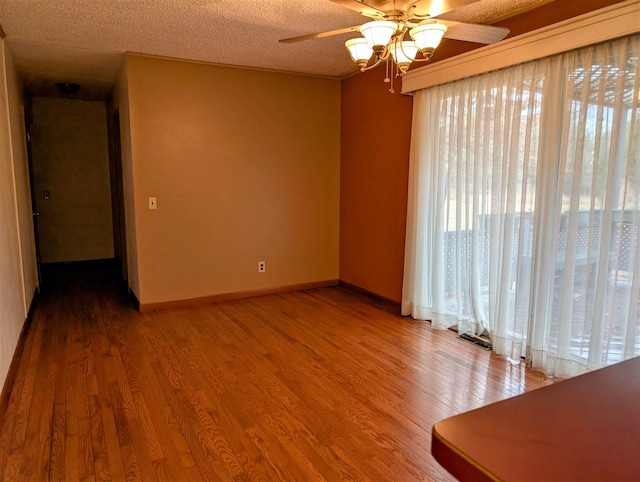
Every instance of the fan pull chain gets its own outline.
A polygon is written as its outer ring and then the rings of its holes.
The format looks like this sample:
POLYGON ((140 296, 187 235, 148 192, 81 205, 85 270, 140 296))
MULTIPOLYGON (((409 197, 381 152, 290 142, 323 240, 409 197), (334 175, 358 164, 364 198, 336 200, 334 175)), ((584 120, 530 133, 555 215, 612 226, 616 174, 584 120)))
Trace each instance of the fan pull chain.
POLYGON ((389 83, 390 81, 390 74, 389 59, 387 58, 385 65, 385 77, 384 82, 389 83))
POLYGON ((385 74, 386 76, 384 80, 385 82, 390 83, 390 88, 388 89, 390 93, 395 93, 395 91, 393 85, 393 83, 394 85, 392 72, 393 66, 390 62, 389 58, 387 58, 385 66, 385 74))
POLYGON ((400 75, 398 66, 394 63, 392 63, 390 69, 391 67, 391 74, 392 72, 391 79, 391 85, 389 91, 391 94, 395 93, 394 86, 394 78, 396 78, 400 75), (395 64, 395 75, 393 75, 393 70, 395 64))

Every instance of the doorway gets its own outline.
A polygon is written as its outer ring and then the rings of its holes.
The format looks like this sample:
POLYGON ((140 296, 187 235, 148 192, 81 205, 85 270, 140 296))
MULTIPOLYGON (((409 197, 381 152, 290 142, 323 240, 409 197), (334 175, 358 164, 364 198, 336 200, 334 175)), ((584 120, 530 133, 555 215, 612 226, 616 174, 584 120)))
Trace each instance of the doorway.
POLYGON ((115 248, 114 243, 111 168, 109 138, 109 119, 106 102, 74 99, 68 97, 34 97, 30 99, 30 114, 28 118, 28 138, 34 225, 40 270, 45 286, 49 266, 101 261, 112 266, 111 270, 119 273, 120 263, 115 263, 115 248))

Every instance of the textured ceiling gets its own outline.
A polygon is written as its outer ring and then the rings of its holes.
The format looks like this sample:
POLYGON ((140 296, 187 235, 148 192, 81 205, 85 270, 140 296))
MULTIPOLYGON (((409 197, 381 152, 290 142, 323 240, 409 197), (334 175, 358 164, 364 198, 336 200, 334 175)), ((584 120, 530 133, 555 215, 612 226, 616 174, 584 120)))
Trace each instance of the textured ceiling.
MULTIPOLYGON (((357 71, 344 46, 344 40, 359 35, 354 33, 293 44, 279 44, 278 39, 361 24, 368 20, 357 13, 325 0, 0 0, 0 21, 19 70, 32 93, 39 95, 53 80, 73 82, 89 85, 93 95, 102 96, 114 79, 124 52, 134 52, 217 63, 261 68, 339 78, 357 71)), ((482 23, 488 23, 549 1, 545 0, 480 0, 443 16, 452 20, 482 23)))

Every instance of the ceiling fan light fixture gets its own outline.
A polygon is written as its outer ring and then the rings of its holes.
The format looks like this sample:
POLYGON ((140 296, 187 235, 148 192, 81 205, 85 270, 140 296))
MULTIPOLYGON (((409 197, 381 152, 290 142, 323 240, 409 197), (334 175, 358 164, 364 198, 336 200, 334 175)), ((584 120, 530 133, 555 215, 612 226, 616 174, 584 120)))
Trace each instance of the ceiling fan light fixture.
POLYGON ((474 0, 328 0, 359 13, 370 19, 363 25, 281 39, 281 43, 291 43, 360 31, 362 38, 348 40, 345 44, 351 58, 363 72, 373 69, 385 64, 385 82, 391 83, 389 91, 393 93, 393 78, 404 75, 413 63, 429 62, 444 37, 481 44, 491 44, 501 41, 509 34, 509 28, 444 20, 439 19, 444 14, 478 1, 474 0), (416 56, 419 51, 422 55, 416 56))
POLYGON ((370 46, 365 38, 360 37, 345 41, 345 45, 353 61, 359 66, 361 70, 365 69, 370 59, 373 54, 373 50, 370 46))
POLYGON ((389 43, 391 39, 398 29, 398 24, 394 22, 378 20, 365 23, 361 26, 359 30, 375 53, 379 56, 384 50, 384 49, 389 43))
POLYGON ((417 55, 419 49, 414 41, 395 41, 390 46, 390 52, 394 60, 403 75, 406 72, 417 55))
POLYGON ((410 35, 426 59, 431 57, 438 46, 447 30, 446 25, 433 22, 424 22, 409 31, 410 35))

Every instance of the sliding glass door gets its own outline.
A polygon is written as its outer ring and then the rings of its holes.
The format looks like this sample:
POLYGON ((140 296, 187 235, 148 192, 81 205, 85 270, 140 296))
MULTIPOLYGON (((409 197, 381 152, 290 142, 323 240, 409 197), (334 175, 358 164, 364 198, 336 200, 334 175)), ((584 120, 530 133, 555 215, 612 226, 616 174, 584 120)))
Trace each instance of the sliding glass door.
POLYGON ((420 91, 415 97, 410 176, 410 193, 403 301, 403 313, 430 320, 438 327, 456 326, 462 331, 490 335, 496 352, 515 358, 526 355, 530 363, 556 375, 567 376, 640 354, 640 325, 638 311, 640 272, 638 233, 640 222, 640 183, 638 151, 640 125, 638 56, 640 52, 640 36, 634 36, 420 91))

